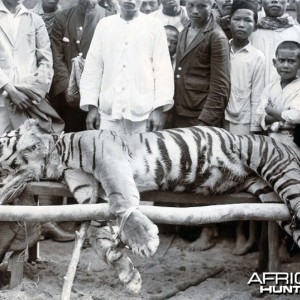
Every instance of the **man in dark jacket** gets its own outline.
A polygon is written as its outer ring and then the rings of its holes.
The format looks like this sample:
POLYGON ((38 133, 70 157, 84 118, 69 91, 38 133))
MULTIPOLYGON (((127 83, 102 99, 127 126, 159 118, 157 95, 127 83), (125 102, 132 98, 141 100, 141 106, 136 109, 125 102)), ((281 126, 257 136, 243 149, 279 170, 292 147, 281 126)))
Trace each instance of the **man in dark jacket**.
MULTIPOLYGON (((197 125, 214 126, 222 127, 224 117, 224 113, 230 94, 230 78, 229 45, 226 35, 214 19, 212 11, 213 0, 186 0, 186 9, 190 22, 180 34, 177 46, 175 74, 175 107, 173 123, 174 121, 174 127, 188 127, 197 125)), ((202 228, 201 237, 189 247, 193 250, 205 250, 214 246, 214 236, 217 228, 213 226, 202 228)), ((186 238, 192 237, 195 233, 196 229, 187 228, 187 233, 184 228, 180 228, 179 235, 186 238)))
POLYGON ((51 91, 51 100, 53 106, 64 120, 66 132, 75 132, 85 130, 86 113, 79 108, 78 103, 68 102, 67 90, 69 85, 69 80, 72 67, 72 59, 79 56, 85 59, 97 24, 104 17, 112 13, 98 5, 98 0, 79 0, 79 4, 74 7, 63 11, 56 16, 53 23, 51 34, 51 40, 53 55, 54 76, 51 91))
POLYGON ((186 7, 191 23, 180 33, 177 48, 176 57, 175 80, 175 127, 185 127, 197 125, 222 126, 224 112, 229 98, 230 90, 229 47, 228 41, 223 31, 216 22, 212 14, 212 10, 213 0, 186 0, 186 7))

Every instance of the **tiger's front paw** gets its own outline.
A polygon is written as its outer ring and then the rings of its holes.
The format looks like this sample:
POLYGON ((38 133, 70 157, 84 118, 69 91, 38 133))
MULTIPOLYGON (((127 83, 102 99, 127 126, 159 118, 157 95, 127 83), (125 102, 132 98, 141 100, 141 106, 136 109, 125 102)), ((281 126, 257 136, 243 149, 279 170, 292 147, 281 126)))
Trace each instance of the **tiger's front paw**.
MULTIPOLYGON (((142 257, 146 256, 147 257, 152 256, 156 251, 159 245, 158 229, 156 225, 147 217, 138 210, 134 210, 125 221, 123 228, 120 233, 120 237, 123 243, 127 244, 131 248, 133 253, 141 256, 142 257)), ((118 224, 120 225, 123 216, 119 216, 117 219, 118 224)))

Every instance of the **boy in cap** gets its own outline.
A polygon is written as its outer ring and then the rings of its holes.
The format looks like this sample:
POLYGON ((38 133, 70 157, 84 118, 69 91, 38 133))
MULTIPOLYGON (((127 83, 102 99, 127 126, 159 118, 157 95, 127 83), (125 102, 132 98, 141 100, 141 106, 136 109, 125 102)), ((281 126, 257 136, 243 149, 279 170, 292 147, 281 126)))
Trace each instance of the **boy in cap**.
MULTIPOLYGON (((256 113, 257 109, 264 86, 264 54, 250 44, 249 37, 252 33, 257 23, 257 2, 253 0, 234 0, 231 8, 230 27, 232 35, 232 40, 230 40, 231 84, 231 91, 229 101, 225 113, 225 129, 234 134, 248 134, 251 132, 260 131, 259 120, 256 113)), ((234 251, 235 255, 242 255, 247 253, 256 243, 255 228, 255 223, 251 220, 248 240, 246 240, 243 231, 243 222, 239 222, 237 229, 236 243, 234 251)))

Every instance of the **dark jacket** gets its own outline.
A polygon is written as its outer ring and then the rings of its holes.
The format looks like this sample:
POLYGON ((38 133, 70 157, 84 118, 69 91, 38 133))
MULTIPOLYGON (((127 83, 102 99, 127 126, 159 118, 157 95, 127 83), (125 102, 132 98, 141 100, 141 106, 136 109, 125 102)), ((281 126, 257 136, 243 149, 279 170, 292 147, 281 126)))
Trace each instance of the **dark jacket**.
POLYGON ((175 113, 180 116, 196 118, 210 126, 221 126, 224 117, 224 113, 230 94, 230 69, 229 46, 228 41, 223 31, 211 16, 203 32, 199 32, 189 46, 185 49, 186 39, 190 24, 180 33, 177 48, 176 57, 175 80, 175 113))
POLYGON ((53 54, 53 60, 54 74, 51 95, 55 96, 67 90, 72 65, 71 60, 81 53, 83 58, 85 58, 89 48, 97 23, 104 17, 111 14, 109 11, 103 8, 98 5, 93 9, 87 11, 79 5, 63 11, 56 16, 54 20, 51 32, 51 43, 53 54))

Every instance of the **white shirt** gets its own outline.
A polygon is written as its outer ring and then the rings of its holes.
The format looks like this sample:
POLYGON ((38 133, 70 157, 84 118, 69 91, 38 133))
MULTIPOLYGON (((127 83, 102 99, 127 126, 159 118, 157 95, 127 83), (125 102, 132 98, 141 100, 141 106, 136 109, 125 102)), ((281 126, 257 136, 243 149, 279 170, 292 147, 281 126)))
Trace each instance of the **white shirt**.
MULTIPOLYGON (((14 14, 11 13, 6 7, 3 3, 4 2, 0 1, 0 11, 4 12, 4 14, 1 14, 1 20, 2 22, 8 24, 7 28, 9 28, 9 34, 12 39, 15 40, 19 29, 20 19, 20 15, 29 11, 22 5, 20 5, 19 10, 14 14)), ((0 93, 0 107, 5 107, 4 100, 7 96, 8 95, 6 91, 2 91, 2 93, 0 93)))
POLYGON ((184 6, 181 6, 181 10, 179 15, 175 16, 170 16, 163 14, 162 8, 160 8, 157 10, 151 13, 151 17, 152 16, 159 19, 162 22, 163 26, 170 25, 171 25, 177 28, 180 33, 184 28, 188 20, 189 20, 187 16, 186 9, 184 6))
POLYGON ((265 57, 265 86, 279 79, 279 76, 273 64, 273 58, 275 58, 275 52, 279 44, 284 41, 295 41, 300 43, 300 25, 295 25, 286 29, 270 30, 262 29, 258 29, 250 36, 250 40, 252 43, 252 45, 264 53, 265 57))
POLYGON ((154 109, 163 106, 165 112, 173 106, 173 95, 174 91, 173 72, 168 50, 166 34, 164 29, 160 22, 151 16, 140 13, 136 18, 127 22, 118 15, 114 15, 101 19, 96 28, 94 35, 86 60, 80 84, 81 101, 79 106, 84 110, 88 110, 89 105, 97 106, 102 117, 108 120, 119 120, 123 118, 133 121, 139 121, 146 120, 154 109))
POLYGON ((264 89, 259 106, 258 107, 257 112, 260 117, 262 129, 266 130, 269 126, 265 124, 265 118, 266 114, 265 109, 269 102, 273 107, 282 111, 281 116, 286 122, 285 127, 291 127, 291 124, 295 124, 300 123, 300 77, 289 84, 283 89, 281 88, 280 79, 270 84, 264 89))
POLYGON ((11 36, 15 39, 17 35, 19 27, 20 21, 20 15, 29 11, 22 5, 20 5, 18 10, 17 10, 15 14, 11 13, 6 7, 3 3, 4 2, 0 1, 0 11, 2 11, 6 13, 2 18, 4 19, 2 20, 8 24, 9 24, 10 32, 11 36))
MULTIPOLYGON (((228 104, 225 113, 225 119, 233 123, 240 124, 247 124, 251 123, 250 130, 253 131, 259 131, 260 129, 259 120, 256 112, 264 86, 265 61, 264 54, 249 43, 245 47, 235 52, 231 49, 230 55, 231 69, 231 92, 228 104)), ((231 46, 232 41, 230 41, 231 46)))

